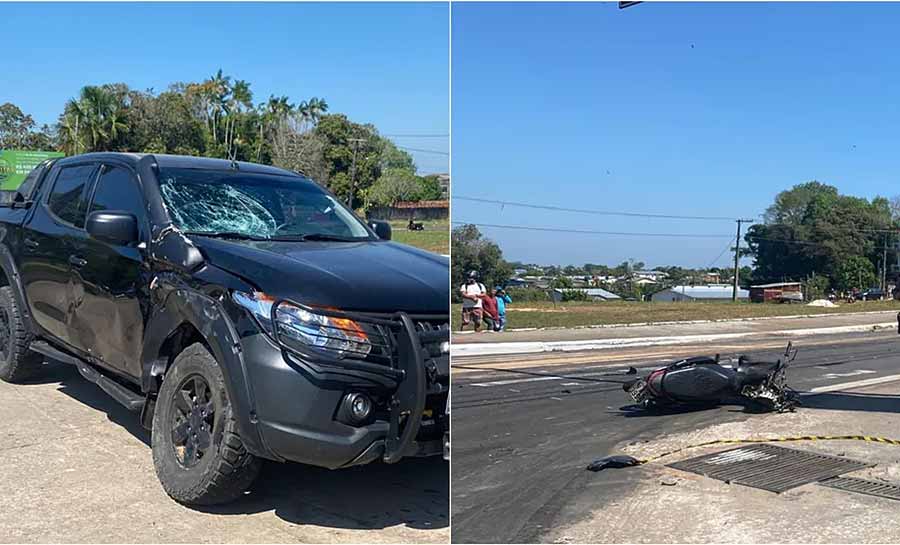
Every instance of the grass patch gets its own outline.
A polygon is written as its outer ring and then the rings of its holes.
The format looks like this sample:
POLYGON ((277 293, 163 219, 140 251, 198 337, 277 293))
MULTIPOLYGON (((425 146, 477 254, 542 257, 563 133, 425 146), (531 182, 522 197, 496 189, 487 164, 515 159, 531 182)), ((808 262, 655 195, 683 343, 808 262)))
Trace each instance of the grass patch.
POLYGON ((407 228, 407 221, 390 221, 393 231, 392 240, 413 246, 429 251, 445 255, 449 254, 450 234, 449 222, 445 221, 423 221, 425 231, 409 231, 407 228))
MULTIPOLYGON (((728 319, 781 316, 824 314, 891 310, 900 311, 900 301, 886 301, 858 302, 850 304, 842 303, 836 308, 811 307, 798 304, 770 304, 719 302, 683 302, 679 303, 647 302, 571 302, 554 304, 550 302, 524 302, 507 306, 507 327, 511 329, 538 327, 569 327, 610 324, 728 319)), ((453 305, 451 316, 454 331, 459 328, 461 305, 453 305)))

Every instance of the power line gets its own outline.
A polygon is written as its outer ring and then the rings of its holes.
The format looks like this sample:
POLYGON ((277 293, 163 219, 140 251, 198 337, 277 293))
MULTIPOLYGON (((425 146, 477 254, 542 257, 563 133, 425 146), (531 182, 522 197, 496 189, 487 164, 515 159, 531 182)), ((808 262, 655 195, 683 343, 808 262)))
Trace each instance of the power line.
MULTIPOLYGON (((766 237, 762 237, 751 235, 747 235, 747 239, 750 239, 756 241, 778 242, 782 243, 815 246, 826 246, 828 245, 822 242, 788 239, 779 239, 766 237)), ((897 250, 897 247, 893 247, 887 246, 887 250, 897 250)), ((881 250, 886 247, 875 247, 876 250, 881 250)))
POLYGON ((395 144, 396 147, 400 148, 405 150, 418 152, 423 153, 428 153, 449 156, 450 154, 449 152, 434 150, 422 149, 403 146, 395 144))
POLYGON ((630 236, 661 237, 688 238, 724 238, 733 239, 732 235, 694 234, 674 233, 625 232, 584 230, 560 228, 507 225, 470 222, 460 221, 453 221, 452 224, 463 225, 474 225, 478 227, 499 228, 504 229, 534 231, 566 233, 601 235, 630 236))
POLYGON ((725 252, 732 248, 732 244, 730 240, 728 243, 718 255, 705 269, 709 269, 713 267, 719 260, 723 256, 725 252))
POLYGON ((454 195, 453 200, 461 200, 491 204, 558 211, 600 215, 652 218, 663 219, 696 220, 719 221, 734 221, 734 217, 714 216, 697 216, 662 214, 619 211, 613 211, 595 210, 572 208, 548 205, 544 205, 489 199, 454 195))

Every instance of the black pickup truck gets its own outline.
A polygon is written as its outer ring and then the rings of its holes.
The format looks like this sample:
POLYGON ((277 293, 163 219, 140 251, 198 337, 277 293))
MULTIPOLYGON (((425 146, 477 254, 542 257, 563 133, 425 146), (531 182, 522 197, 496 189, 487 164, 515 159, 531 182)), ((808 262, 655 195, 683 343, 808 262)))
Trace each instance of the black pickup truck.
POLYGON ((151 432, 153 460, 160 481, 169 496, 185 504, 217 504, 236 498, 253 483, 263 459, 339 468, 379 461, 393 463, 406 456, 448 455, 449 317, 448 259, 391 241, 389 223, 361 221, 329 192, 302 175, 267 166, 223 160, 149 154, 93 153, 45 162, 35 169, 17 191, 3 196, 0 211, 0 378, 12 382, 27 380, 48 359, 75 365, 81 374, 131 410, 151 432))

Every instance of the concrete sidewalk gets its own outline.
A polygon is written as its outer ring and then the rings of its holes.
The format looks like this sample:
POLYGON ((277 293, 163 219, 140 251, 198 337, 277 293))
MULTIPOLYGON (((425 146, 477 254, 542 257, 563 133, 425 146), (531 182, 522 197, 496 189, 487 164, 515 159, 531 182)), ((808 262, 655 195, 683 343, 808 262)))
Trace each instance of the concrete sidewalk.
MULTIPOLYGON (((779 494, 720 481, 665 467, 676 460, 732 449, 734 444, 692 449, 636 468, 606 470, 583 478, 586 482, 583 498, 597 497, 589 491, 593 487, 615 486, 625 480, 637 480, 638 484, 617 499, 589 508, 592 514, 569 526, 553 528, 546 537, 549 542, 723 543, 880 543, 900 541, 900 501, 836 490, 813 484, 807 485, 779 494)), ((711 440, 756 437, 856 434, 900 438, 900 382, 871 387, 804 397, 804 406, 790 414, 756 415, 742 422, 724 424, 632 445, 622 444, 619 451, 640 458, 711 440)), ((859 441, 777 443, 785 447, 846 457, 876 463, 874 468, 847 474, 855 477, 900 485, 900 447, 859 441)), ((571 507, 583 515, 584 504, 571 507)), ((566 512, 557 518, 566 519, 566 512)))
POLYGON ((0 382, 0 480, 3 496, 0 512, 0 543, 94 542, 99 543, 286 543, 315 542, 420 543, 449 541, 449 465, 434 459, 409 459, 394 465, 377 464, 333 471, 295 464, 266 463, 258 481, 244 498, 225 506, 194 510, 176 503, 163 492, 153 468, 148 433, 140 427, 138 416, 124 409, 94 385, 84 380, 72 366, 49 363, 42 374, 29 384, 13 385, 0 382))
POLYGON ((821 315, 814 316, 675 323, 590 328, 514 331, 499 333, 489 332, 477 334, 453 334, 453 356, 479 356, 497 354, 521 354, 545 352, 594 350, 598 349, 712 342, 760 337, 783 336, 787 337, 855 333, 897 328, 897 313, 892 311, 881 312, 821 315))

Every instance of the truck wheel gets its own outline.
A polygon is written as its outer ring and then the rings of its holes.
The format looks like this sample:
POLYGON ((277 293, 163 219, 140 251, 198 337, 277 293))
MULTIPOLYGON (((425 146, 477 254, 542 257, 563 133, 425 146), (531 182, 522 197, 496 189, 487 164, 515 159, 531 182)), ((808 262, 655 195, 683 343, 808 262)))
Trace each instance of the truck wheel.
POLYGON ((0 287, 0 379, 7 382, 19 382, 34 374, 41 366, 43 362, 42 356, 29 350, 28 346, 30 338, 17 305, 12 288, 8 286, 0 287))
POLYGON ((165 376, 156 403, 153 419, 151 440, 154 464, 159 479, 167 494, 177 501, 189 505, 211 505, 229 502, 240 496, 253 482, 259 473, 261 461, 246 450, 239 435, 221 370, 215 359, 202 344, 197 343, 188 347, 177 356, 165 376))

